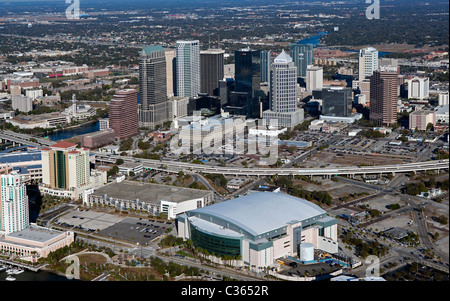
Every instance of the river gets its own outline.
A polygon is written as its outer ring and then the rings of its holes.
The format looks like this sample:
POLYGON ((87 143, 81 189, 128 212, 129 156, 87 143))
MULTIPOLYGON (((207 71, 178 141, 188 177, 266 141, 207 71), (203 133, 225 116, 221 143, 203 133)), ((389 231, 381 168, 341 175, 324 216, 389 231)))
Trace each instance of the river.
POLYGON ((98 121, 97 122, 70 129, 58 131, 48 136, 49 140, 56 141, 63 140, 71 138, 75 136, 81 135, 97 131, 99 131, 100 127, 100 125, 98 121))

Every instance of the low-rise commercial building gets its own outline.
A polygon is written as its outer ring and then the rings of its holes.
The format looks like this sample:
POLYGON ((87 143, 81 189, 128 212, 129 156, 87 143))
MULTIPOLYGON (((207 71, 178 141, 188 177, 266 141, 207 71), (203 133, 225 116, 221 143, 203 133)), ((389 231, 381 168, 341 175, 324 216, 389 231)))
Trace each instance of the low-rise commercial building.
POLYGON ((120 210, 142 210, 154 215, 166 214, 169 219, 173 219, 179 214, 209 205, 213 199, 213 192, 209 191, 164 185, 129 181, 123 181, 119 183, 113 183, 93 191, 84 202, 87 206, 111 206, 120 210))
POLYGON ((22 129, 31 129, 40 127, 41 128, 56 128, 57 126, 61 126, 67 124, 71 122, 70 116, 63 113, 56 113, 41 114, 39 115, 17 116, 14 118, 7 121, 15 126, 17 126, 22 129))
POLYGON ((449 122, 449 105, 447 104, 448 105, 438 106, 435 108, 436 116, 436 121, 437 123, 441 123, 448 124, 449 122))
POLYGON ((88 148, 92 149, 99 148, 99 147, 107 145, 115 141, 115 135, 114 130, 110 129, 106 129, 106 130, 94 132, 89 134, 82 137, 81 141, 81 145, 88 148))
POLYGON ((228 189, 232 189, 236 190, 241 188, 247 181, 248 183, 248 179, 244 178, 235 178, 233 179, 228 181, 227 183, 227 187, 228 189))
POLYGON ((31 226, 23 230, 0 236, 0 251, 8 253, 14 253, 19 255, 20 259, 35 262, 40 258, 47 257, 49 253, 69 245, 74 242, 74 232, 63 232, 41 227, 32 224, 31 226))

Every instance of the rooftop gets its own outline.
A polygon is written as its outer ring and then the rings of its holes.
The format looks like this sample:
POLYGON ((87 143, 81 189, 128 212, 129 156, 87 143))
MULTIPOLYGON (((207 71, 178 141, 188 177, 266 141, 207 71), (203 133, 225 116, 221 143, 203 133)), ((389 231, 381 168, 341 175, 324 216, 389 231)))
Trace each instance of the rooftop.
POLYGON ((48 120, 50 120, 54 118, 67 118, 67 115, 63 114, 59 112, 54 112, 52 113, 47 113, 35 115, 26 115, 28 116, 19 115, 13 118, 14 121, 17 122, 24 124, 29 124, 42 122, 48 120))
POLYGON ((132 200, 139 199, 140 202, 155 203, 163 200, 176 203, 203 197, 211 193, 211 191, 202 190, 179 187, 158 184, 129 181, 123 181, 119 183, 114 183, 95 190, 92 195, 101 196, 107 195, 109 197, 126 200, 132 200))
POLYGON ((158 45, 153 45, 155 46, 148 46, 143 48, 141 53, 144 54, 151 54, 155 52, 159 51, 163 53, 164 53, 164 50, 162 46, 158 45))
POLYGON ((63 148, 65 149, 75 147, 78 145, 76 144, 75 144, 67 142, 61 141, 63 142, 59 142, 55 144, 51 145, 51 148, 63 148))
POLYGON ((410 114, 413 115, 424 115, 433 114, 434 112, 435 111, 427 110, 418 110, 420 111, 415 111, 410 114))
POLYGON ((254 235, 265 233, 283 227, 290 221, 295 220, 302 221, 322 215, 327 213, 318 206, 304 199, 294 197, 284 193, 264 192, 257 192, 248 195, 208 206, 191 211, 189 215, 213 216, 228 221, 254 235))
POLYGON ((441 106, 438 106, 435 108, 436 114, 447 114, 448 116, 449 110, 449 105, 445 105, 441 106))
POLYGON ((280 55, 277 56, 274 60, 275 63, 288 63, 292 62, 292 58, 283 50, 280 55))
POLYGON ((34 242, 43 243, 48 241, 63 234, 63 232, 56 231, 43 228, 31 228, 31 227, 25 229, 21 231, 11 233, 6 236, 9 237, 24 239, 34 242))
POLYGON ((226 52, 222 49, 207 49, 209 50, 204 50, 200 51, 200 54, 221 54, 226 52))
POLYGON ((0 154, 0 164, 11 163, 27 162, 32 161, 41 161, 41 152, 39 151, 37 152, 30 152, 10 153, 0 154))

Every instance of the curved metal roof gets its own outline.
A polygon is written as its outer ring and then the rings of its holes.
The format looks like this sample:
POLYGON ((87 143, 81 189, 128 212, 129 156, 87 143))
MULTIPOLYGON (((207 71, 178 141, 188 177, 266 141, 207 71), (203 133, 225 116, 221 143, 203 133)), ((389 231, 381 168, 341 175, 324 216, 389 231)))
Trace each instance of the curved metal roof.
POLYGON ((204 214, 222 219, 239 227, 251 234, 255 236, 286 226, 290 221, 301 221, 327 213, 323 209, 307 200, 291 196, 283 193, 263 192, 256 192, 248 195, 194 210, 190 211, 191 215, 199 216, 200 213, 204 219, 204 214))

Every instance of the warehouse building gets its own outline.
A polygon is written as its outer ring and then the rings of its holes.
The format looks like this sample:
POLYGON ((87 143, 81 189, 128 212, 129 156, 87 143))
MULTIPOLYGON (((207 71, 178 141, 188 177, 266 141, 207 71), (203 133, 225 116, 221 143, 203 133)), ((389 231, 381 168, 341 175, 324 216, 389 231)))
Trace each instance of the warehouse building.
POLYGON ((199 247, 220 256, 230 256, 242 261, 244 265, 252 266, 258 268, 274 265, 276 259, 288 256, 300 256, 300 244, 310 243, 317 249, 333 254, 338 252, 337 233, 337 223, 336 219, 329 217, 325 211, 318 206, 305 200, 282 193, 266 192, 256 192, 248 195, 187 212, 177 216, 178 236, 186 240, 192 240, 195 247, 199 247))

